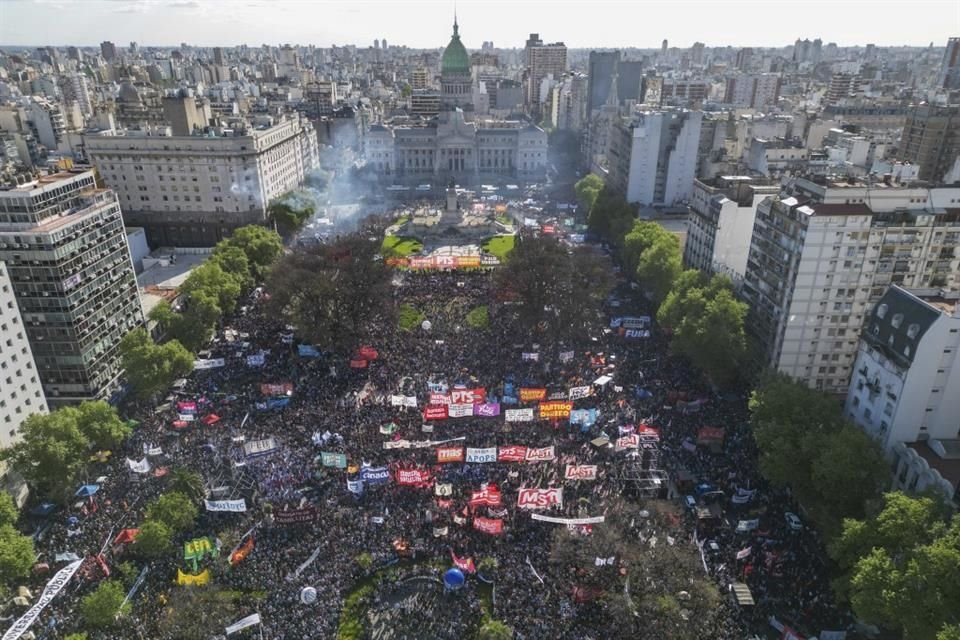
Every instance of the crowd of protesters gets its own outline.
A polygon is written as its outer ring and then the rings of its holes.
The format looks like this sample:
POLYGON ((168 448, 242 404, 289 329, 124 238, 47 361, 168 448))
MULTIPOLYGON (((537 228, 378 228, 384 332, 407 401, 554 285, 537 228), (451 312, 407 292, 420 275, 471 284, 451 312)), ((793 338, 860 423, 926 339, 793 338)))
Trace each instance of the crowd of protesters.
MULTIPOLYGON (((832 605, 821 543, 812 529, 792 530, 782 514, 798 510, 787 492, 770 487, 759 477, 743 391, 719 393, 668 352, 668 341, 656 328, 635 338, 605 323, 611 317, 644 314, 643 298, 623 285, 594 334, 558 343, 543 326, 534 334, 519 332, 506 323, 510 305, 500 305, 489 272, 397 273, 395 297, 421 311, 429 323, 417 329, 370 327, 367 349, 348 359, 300 347, 295 330, 267 310, 268 292, 257 290, 220 333, 203 359, 216 364, 193 372, 161 407, 135 407, 131 415, 140 423, 130 440, 103 466, 99 492, 79 510, 70 506, 51 517, 37 546, 50 558, 67 551, 86 558, 102 551, 107 567, 136 554, 110 544, 121 529, 140 525, 145 505, 169 486, 156 470, 186 468, 202 474, 210 500, 244 500, 243 513, 202 510, 194 531, 177 542, 203 535, 226 538, 218 563, 249 538, 253 549, 228 570, 216 571, 213 582, 230 591, 265 592, 265 597, 244 604, 236 615, 261 614, 257 633, 270 640, 335 639, 345 599, 360 585, 381 574, 365 623, 397 628, 387 637, 462 638, 483 616, 477 591, 483 583, 471 575, 463 592, 437 596, 396 594, 403 580, 451 566, 451 556, 498 561, 489 615, 512 627, 518 639, 598 638, 594 621, 603 614, 603 602, 575 599, 569 577, 551 567, 548 555, 556 524, 531 519, 531 510, 516 507, 519 488, 563 488, 563 504, 536 512, 559 518, 601 517, 613 497, 632 492, 636 500, 671 500, 687 509, 670 534, 672 542, 695 548, 724 598, 711 638, 738 640, 767 627, 770 615, 810 632, 843 627, 843 617, 832 605), (554 460, 539 462, 437 463, 438 447, 501 447, 554 448, 554 460), (546 389, 546 396, 567 399, 569 388, 586 386, 590 393, 573 401, 575 409, 597 409, 589 425, 535 418, 537 402, 520 402, 519 389, 546 389), (424 406, 455 389, 484 389, 486 404, 500 404, 499 415, 424 420, 424 406), (637 467, 663 470, 668 481, 653 494, 627 477, 637 467), (596 480, 565 480, 567 464, 598 465, 596 480), (494 506, 470 506, 471 495, 484 489, 499 490, 503 502, 494 506), (490 308, 488 328, 470 327, 464 315, 482 304, 490 308), (397 484, 398 470, 427 471, 430 480, 411 486, 397 484), (637 433, 642 424, 646 449, 617 449, 617 439, 637 433), (748 585, 756 604, 740 607, 733 598, 732 583, 748 585), (534 408, 534 422, 506 422, 506 409, 534 408), (128 469, 125 460, 147 458, 153 471, 142 475, 128 469), (383 466, 390 472, 386 482, 357 482, 383 466), (501 522, 500 534, 476 529, 476 519, 501 522), (708 446, 699 437, 703 426, 724 430, 708 446), (321 453, 345 455, 345 463, 323 464, 321 453), (394 406, 393 397, 416 397, 416 406, 394 406), (431 615, 403 615, 411 602, 431 615), (315 589, 316 601, 301 602, 303 588, 315 589), (181 414, 191 402, 197 408, 189 421, 181 414), (251 450, 249 444, 266 441, 265 450, 251 450), (443 605, 443 598, 461 598, 457 605, 443 605), (756 522, 738 533, 740 521, 756 522)), ((189 572, 178 550, 166 561, 155 561, 133 600, 133 612, 112 631, 92 633, 91 638, 178 638, 177 631, 160 625, 171 590, 178 570, 189 572)), ((59 638, 80 627, 77 600, 99 580, 103 568, 88 562, 78 582, 49 606, 35 626, 38 637, 59 638)))

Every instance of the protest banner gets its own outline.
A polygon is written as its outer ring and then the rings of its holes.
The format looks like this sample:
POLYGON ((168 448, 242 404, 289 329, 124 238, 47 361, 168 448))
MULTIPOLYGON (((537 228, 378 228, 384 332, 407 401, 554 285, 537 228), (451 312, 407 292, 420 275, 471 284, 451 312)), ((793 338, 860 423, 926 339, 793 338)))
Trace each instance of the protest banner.
POLYGON ((279 449, 273 437, 270 437, 265 439, 248 442, 244 444, 243 448, 247 458, 255 458, 271 454, 279 449))
POLYGON ((251 536, 233 552, 230 555, 229 562, 232 566, 236 566, 250 554, 254 548, 254 538, 251 536))
POLYGON ((726 429, 706 426, 700 428, 697 433, 696 443, 699 445, 722 444, 725 437, 725 430, 726 429))
POLYGON ((590 396, 592 392, 591 386, 587 385, 583 386, 579 386, 570 388, 568 393, 570 400, 574 400, 584 398, 590 396))
POLYGON ((517 504, 518 508, 529 509, 545 509, 555 506, 562 507, 563 502, 562 495, 562 488, 536 489, 538 488, 521 488, 518 493, 518 499, 517 504))
POLYGON ((345 454, 332 452, 321 452, 321 462, 323 467, 347 468, 347 458, 345 454))
POLYGON ((459 569, 465 573, 472 574, 476 572, 476 567, 473 558, 462 558, 457 556, 451 548, 450 552, 453 564, 459 569))
POLYGON ((372 485, 387 483, 390 481, 390 477, 389 470, 385 467, 365 467, 360 470, 360 478, 367 484, 374 484, 372 485))
POLYGON ((17 640, 25 633, 40 615, 43 610, 63 589, 70 581, 83 562, 83 560, 76 560, 58 571, 45 587, 40 597, 33 606, 10 626, 3 636, 3 640, 17 640))
POLYGON ((449 418, 472 417, 474 412, 474 404, 464 404, 452 403, 446 407, 449 418))
POLYGON ((260 391, 262 395, 267 396, 291 395, 294 391, 294 387, 292 383, 282 383, 272 384, 262 383, 260 386, 260 391))
POLYGON ((591 427, 596 422, 598 415, 598 410, 595 408, 588 409, 572 410, 570 414, 570 424, 579 425, 586 427, 591 427))
POLYGON ((520 398, 521 402, 527 402, 540 401, 545 399, 547 394, 546 388, 527 388, 521 387, 519 391, 520 393, 520 398))
POLYGON ((472 405, 473 407, 473 415, 477 417, 495 417, 500 415, 500 403, 481 403, 472 405))
POLYGON ((451 399, 450 395, 442 393, 432 392, 429 395, 429 405, 448 405, 451 403, 451 399))
POLYGON ((273 512, 274 522, 279 525, 285 525, 311 522, 317 519, 318 513, 316 507, 307 507, 299 509, 290 509, 273 512))
POLYGON ((361 480, 351 480, 347 479, 347 488, 348 492, 358 495, 363 494, 364 482, 361 480))
POLYGON ((126 465, 133 473, 142 474, 147 473, 152 469, 146 457, 144 457, 139 461, 135 461, 129 458, 126 458, 126 465))
POLYGON ((435 483, 435 496, 448 496, 452 495, 453 491, 453 485, 450 483, 435 483))
POLYGON ((225 630, 227 636, 252 626, 261 624, 261 618, 259 613, 254 613, 226 627, 225 630))
POLYGON ((204 500, 206 510, 213 512, 246 512, 247 508, 245 501, 242 497, 241 499, 231 500, 204 500))
POLYGON ((397 484, 405 486, 419 486, 430 482, 431 476, 429 470, 411 469, 397 469, 395 477, 397 484))
POLYGON ((528 462, 536 462, 553 461, 555 458, 555 446, 548 446, 550 447, 534 448, 528 448, 526 452, 526 456, 525 460, 528 462))
POLYGON ((599 524, 604 522, 605 516, 569 518, 556 517, 533 513, 531 519, 550 523, 579 526, 586 525, 599 524))
POLYGON ((439 463, 464 462, 464 451, 463 447, 441 447, 436 449, 437 461, 439 463))
POLYGON ((539 361, 539 353, 535 352, 522 352, 522 361, 539 361))
POLYGON ((183 586, 185 585, 200 586, 206 585, 210 579, 210 573, 208 568, 198 574, 193 575, 185 573, 178 568, 176 581, 178 585, 183 586))
POLYGON ((454 387, 450 390, 451 404, 477 404, 484 403, 486 398, 486 392, 485 388, 479 388, 467 389, 454 387))
POLYGON ((574 351, 559 352, 559 358, 560 362, 568 362, 574 359, 574 351))
POLYGON ((632 448, 638 448, 640 443, 640 437, 636 434, 631 434, 618 438, 616 441, 616 449, 621 450, 632 448))
MULTIPOLYGON (((431 404, 424 407, 423 416, 424 420, 440 420, 447 419, 448 415, 448 409, 449 405, 443 404, 435 405, 431 404)), ((471 406, 471 414, 472 412, 472 404, 471 406)))
POLYGON ((526 459, 527 451, 527 447, 523 446, 508 445, 499 447, 498 452, 498 462, 521 462, 526 459))
POLYGON ((225 359, 221 358, 217 358, 215 359, 196 359, 194 362, 194 370, 204 370, 225 367, 225 359))
POLYGON ((523 409, 507 409, 505 412, 505 418, 506 422, 530 422, 534 420, 534 408, 525 408, 523 409))
POLYGON ((565 470, 565 479, 570 480, 595 480, 597 477, 597 471, 598 467, 595 465, 573 465, 567 464, 565 470))
POLYGON ((478 531, 493 535, 500 535, 503 531, 503 521, 499 519, 486 518, 482 517, 475 517, 473 520, 473 528, 478 531))
POLYGON ((497 458, 497 451, 496 447, 482 448, 472 448, 468 447, 466 450, 466 463, 487 463, 496 462, 497 458))
POLYGON ((502 494, 496 486, 489 486, 476 492, 472 492, 469 503, 471 507, 475 508, 480 507, 498 507, 502 506, 502 494))
POLYGON ((568 419, 573 407, 573 403, 569 401, 547 401, 539 403, 539 413, 540 419, 568 419))

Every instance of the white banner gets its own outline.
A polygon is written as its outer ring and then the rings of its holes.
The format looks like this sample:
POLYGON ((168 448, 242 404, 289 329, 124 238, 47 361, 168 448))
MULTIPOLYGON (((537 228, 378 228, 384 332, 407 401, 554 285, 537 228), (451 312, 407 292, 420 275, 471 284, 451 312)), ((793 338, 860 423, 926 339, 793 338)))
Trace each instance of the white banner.
POLYGON ((35 604, 7 630, 3 636, 2 640, 16 640, 22 636, 39 616, 43 609, 54 599, 70 580, 82 564, 84 560, 77 560, 61 569, 46 585, 42 594, 35 604))
POLYGON ((225 630, 227 636, 247 628, 261 623, 261 618, 258 612, 248 616, 226 627, 225 630))
POLYGON ((591 395, 591 388, 588 384, 587 386, 583 386, 573 387, 569 389, 569 399, 574 400, 583 398, 587 397, 591 395))
POLYGON ((553 461, 555 458, 555 450, 554 446, 538 448, 527 448, 525 461, 532 462, 553 461))
POLYGON ((595 567, 614 566, 615 564, 615 556, 611 556, 606 558, 599 557, 595 557, 595 567))
POLYGON ((272 437, 265 439, 244 443, 244 451, 247 457, 253 457, 270 454, 277 449, 277 446, 274 439, 272 437))
POLYGON ((209 500, 205 500, 205 506, 207 511, 218 512, 245 512, 247 509, 245 499, 230 500, 219 500, 213 501, 209 500))
POLYGON ((497 447, 483 448, 471 448, 469 446, 466 450, 466 463, 485 463, 496 462, 497 456, 497 447))
POLYGON ((409 407, 417 408, 417 398, 414 396, 392 395, 390 401, 392 406, 409 407))
POLYGON ((216 359, 196 359, 194 363, 194 370, 203 370, 207 369, 220 368, 225 366, 225 360, 221 357, 216 359))
POLYGON ((129 458, 126 458, 126 463, 128 467, 132 472, 140 474, 149 473, 151 467, 146 457, 145 457, 140 461, 135 461, 129 458))
POLYGON ((440 496, 451 496, 453 492, 453 485, 450 483, 435 483, 435 495, 440 496))
POLYGON ((506 422, 530 422, 534 420, 534 408, 524 408, 522 409, 507 409, 505 412, 505 418, 506 422))
POLYGON ((265 356, 262 352, 257 354, 251 355, 246 357, 246 362, 247 366, 255 367, 259 367, 265 365, 265 356))
POLYGON ((560 362, 568 362, 574 358, 574 351, 559 352, 559 358, 560 362))
POLYGON ((574 525, 583 525, 604 523, 605 516, 577 518, 567 518, 553 517, 535 513, 530 516, 534 520, 557 524, 574 525))
POLYGON ((465 417, 473 417, 473 404, 455 404, 451 403, 448 407, 448 417, 452 418, 465 417))
POLYGON ((178 414, 178 420, 185 422, 193 422, 196 418, 195 414, 190 413, 184 414, 180 413, 182 414, 178 414))
POLYGON ((567 464, 565 470, 565 479, 570 480, 595 480, 597 477, 597 471, 598 467, 595 465, 571 465, 567 464))
POLYGON ((144 444, 143 449, 144 453, 148 456, 157 456, 163 454, 161 446, 144 444))
POLYGON ((522 361, 539 361, 539 352, 522 352, 522 361))
POLYGON ((409 440, 401 439, 397 440, 385 441, 383 444, 383 448, 386 450, 392 449, 411 448, 411 443, 409 440))

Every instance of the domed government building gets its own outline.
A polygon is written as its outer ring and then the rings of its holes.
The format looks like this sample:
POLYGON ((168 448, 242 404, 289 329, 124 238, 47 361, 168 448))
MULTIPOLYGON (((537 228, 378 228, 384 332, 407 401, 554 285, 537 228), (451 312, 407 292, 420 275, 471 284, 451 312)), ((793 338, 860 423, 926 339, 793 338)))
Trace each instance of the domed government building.
POLYGON ((440 76, 440 113, 430 119, 403 115, 387 118, 370 126, 364 134, 364 154, 368 165, 375 169, 382 182, 394 184, 420 184, 428 182, 444 185, 451 181, 464 185, 486 183, 536 181, 544 179, 547 163, 547 134, 540 128, 524 120, 505 120, 471 114, 475 88, 471 70, 470 56, 460 37, 459 26, 455 17, 452 36, 441 57, 440 76))

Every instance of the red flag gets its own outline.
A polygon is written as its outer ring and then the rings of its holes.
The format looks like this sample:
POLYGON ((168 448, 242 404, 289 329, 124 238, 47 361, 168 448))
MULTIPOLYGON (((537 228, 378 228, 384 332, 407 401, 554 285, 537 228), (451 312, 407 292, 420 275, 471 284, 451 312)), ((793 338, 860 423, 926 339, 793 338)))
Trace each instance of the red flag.
POLYGON ((457 556, 451 548, 450 551, 454 565, 462 571, 466 573, 472 574, 476 572, 475 564, 473 558, 461 558, 457 556))

